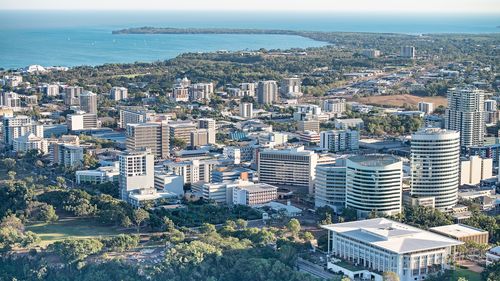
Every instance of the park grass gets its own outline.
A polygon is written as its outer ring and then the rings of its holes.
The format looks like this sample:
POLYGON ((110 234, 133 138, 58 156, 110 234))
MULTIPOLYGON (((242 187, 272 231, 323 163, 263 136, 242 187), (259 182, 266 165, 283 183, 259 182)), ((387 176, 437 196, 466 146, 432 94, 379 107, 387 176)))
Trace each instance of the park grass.
POLYGON ((51 223, 36 223, 27 225, 25 229, 38 234, 41 239, 39 246, 44 247, 55 242, 69 238, 90 238, 114 236, 129 231, 124 231, 112 226, 104 226, 92 219, 88 218, 66 217, 68 218, 62 218, 55 222, 51 223))
POLYGON ((481 278, 480 273, 475 272, 468 269, 464 268, 457 267, 454 273, 453 272, 453 276, 452 280, 455 281, 459 279, 460 277, 464 277, 466 280, 471 281, 481 281, 481 278))

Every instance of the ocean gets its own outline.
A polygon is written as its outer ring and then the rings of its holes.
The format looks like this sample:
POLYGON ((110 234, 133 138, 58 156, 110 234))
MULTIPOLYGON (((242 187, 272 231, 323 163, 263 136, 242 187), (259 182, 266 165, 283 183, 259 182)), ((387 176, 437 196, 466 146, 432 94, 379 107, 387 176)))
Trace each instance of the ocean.
POLYGON ((418 34, 429 33, 500 33, 500 15, 488 14, 484 15, 418 14, 373 14, 297 13, 223 12, 219 13, 198 11, 169 12, 147 11, 134 12, 128 11, 0 11, 0 68, 10 69, 35 64, 46 66, 63 66, 96 65, 108 63, 148 62, 169 59, 186 52, 205 52, 221 50, 245 50, 302 48, 323 46, 327 44, 298 36, 278 35, 234 35, 230 34, 152 35, 112 35, 111 31, 125 28, 146 26, 163 27, 252 28, 315 31, 365 32, 418 34))

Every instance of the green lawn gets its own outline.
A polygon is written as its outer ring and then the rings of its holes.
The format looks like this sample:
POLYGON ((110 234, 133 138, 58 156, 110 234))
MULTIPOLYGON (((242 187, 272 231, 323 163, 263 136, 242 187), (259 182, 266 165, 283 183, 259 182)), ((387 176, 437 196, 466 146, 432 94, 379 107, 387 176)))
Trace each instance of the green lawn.
POLYGON ((63 240, 67 238, 82 238, 101 237, 117 235, 124 232, 119 230, 115 227, 98 225, 98 223, 91 219, 85 218, 62 218, 58 221, 53 223, 39 223, 27 225, 26 230, 32 231, 39 235, 42 240, 39 246, 45 246, 59 240, 63 240))
POLYGON ((458 280, 459 277, 463 277, 467 279, 469 281, 481 281, 480 274, 481 273, 474 272, 464 268, 460 268, 458 266, 453 275, 453 279, 451 280, 458 280))

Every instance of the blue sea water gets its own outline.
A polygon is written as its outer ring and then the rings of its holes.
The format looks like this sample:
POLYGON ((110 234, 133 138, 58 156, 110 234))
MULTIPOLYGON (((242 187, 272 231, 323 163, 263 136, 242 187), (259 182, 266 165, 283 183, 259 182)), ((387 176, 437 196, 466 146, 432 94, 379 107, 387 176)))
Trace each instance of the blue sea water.
POLYGON ((313 47, 326 45, 326 43, 296 36, 276 35, 206 35, 202 34, 184 35, 113 35, 110 31, 123 28, 144 26, 167 27, 205 27, 283 29, 315 31, 372 32, 417 34, 428 33, 500 33, 500 14, 477 15, 439 14, 422 15, 374 14, 299 13, 225 12, 220 13, 196 11, 171 12, 145 11, 136 12, 96 11, 0 11, 0 67, 8 69, 23 67, 31 64, 67 66, 88 65, 96 65, 105 63, 146 62, 169 59, 186 52, 203 52, 221 50, 234 50, 281 49, 313 47))

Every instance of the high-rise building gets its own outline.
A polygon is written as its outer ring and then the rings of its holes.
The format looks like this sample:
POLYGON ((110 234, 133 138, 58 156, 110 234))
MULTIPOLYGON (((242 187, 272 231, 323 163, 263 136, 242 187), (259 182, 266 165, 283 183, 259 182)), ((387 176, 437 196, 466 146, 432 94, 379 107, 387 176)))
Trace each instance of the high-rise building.
POLYGON ((196 147, 203 146, 209 144, 208 138, 209 140, 209 134, 210 134, 208 129, 197 129, 193 131, 191 131, 190 136, 190 141, 191 147, 195 148, 196 147))
POLYGON ((80 94, 80 108, 87 113, 97 114, 97 95, 94 93, 89 91, 85 91, 80 94))
POLYGON ((346 103, 345 99, 331 99, 329 100, 324 100, 323 103, 323 110, 326 112, 334 113, 335 117, 339 117, 343 115, 345 113, 346 109, 346 103))
POLYGON ((489 158, 482 158, 476 155, 468 158, 460 160, 460 185, 476 185, 480 184, 481 180, 493 178, 492 172, 493 170, 493 159, 489 158))
POLYGON ((497 102, 498 101, 489 99, 484 101, 484 110, 487 111, 491 112, 493 111, 497 111, 497 102))
POLYGON ((276 81, 269 80, 267 81, 259 81, 257 88, 257 97, 258 103, 263 104, 270 104, 274 103, 278 101, 278 86, 276 81))
POLYGON ((21 110, 21 100, 18 94, 14 92, 4 92, 0 94, 0 105, 12 109, 13 111, 17 111, 21 110))
POLYGON ((322 131, 320 134, 320 148, 327 151, 332 152, 337 152, 357 150, 359 149, 359 132, 354 130, 332 130, 330 131, 322 131))
POLYGON ((26 152, 34 150, 41 154, 47 154, 48 152, 48 144, 47 140, 42 137, 38 137, 31 133, 24 135, 13 140, 13 151, 18 152, 22 152, 26 153, 26 152))
POLYGON ((112 87, 110 91, 110 95, 111 99, 117 101, 124 100, 128 99, 128 89, 124 87, 112 87))
POLYGON ((197 84, 192 84, 189 89, 189 97, 190 101, 209 101, 214 92, 214 84, 212 83, 195 83, 197 84))
POLYGON ((99 128, 99 122, 98 124, 97 114, 90 113, 86 113, 82 111, 75 112, 77 113, 67 115, 67 121, 68 129, 71 131, 83 130, 87 130, 99 128))
POLYGON ((380 57, 381 53, 380 50, 372 49, 366 49, 362 51, 362 55, 368 58, 376 58, 380 57))
POLYGON ((281 94, 286 97, 292 98, 296 98, 302 96, 303 94, 301 91, 301 79, 298 77, 292 77, 290 78, 285 78, 281 81, 280 90, 281 94))
POLYGON ((126 151, 119 155, 119 169, 120 173, 119 180, 121 199, 127 202, 129 193, 134 191, 141 190, 153 189, 155 185, 154 180, 154 156, 149 149, 143 149, 145 150, 126 151))
POLYGON ((241 83, 240 82, 239 87, 242 93, 242 96, 249 96, 254 97, 256 93, 256 84, 254 83, 241 83))
POLYGON ((79 105, 80 100, 79 98, 82 92, 83 92, 83 88, 82 87, 74 86, 69 86, 64 89, 64 101, 67 106, 70 106, 79 105))
POLYGON ((387 215, 392 215, 399 214, 402 210, 402 160, 392 155, 372 154, 353 156, 347 159, 346 164, 346 207, 352 208, 356 210, 359 217, 366 217, 372 212, 387 215))
POLYGON ((456 205, 459 180, 460 135, 457 131, 446 130, 435 128, 427 128, 414 133, 411 140, 411 197, 435 197, 435 207, 441 209, 449 209, 456 205))
POLYGON ((12 146, 14 139, 18 138, 22 136, 32 134, 38 137, 43 138, 43 125, 37 123, 27 116, 20 115, 13 117, 3 117, 3 126, 2 131, 4 142, 7 146, 12 146))
POLYGON ((202 118, 198 119, 198 128, 202 129, 206 129, 208 134, 208 140, 207 140, 209 144, 215 144, 216 142, 216 122, 214 119, 208 118, 202 118))
POLYGON ((245 118, 252 118, 253 116, 253 104, 251 103, 242 102, 239 107, 239 113, 240 117, 245 118))
POLYGON ((209 160, 199 160, 195 159, 195 160, 184 161, 180 162, 170 161, 163 163, 168 172, 172 173, 176 175, 183 176, 184 184, 192 184, 198 182, 204 182, 206 183, 211 182, 211 178, 212 170, 217 166, 224 162, 223 161, 215 160, 207 159, 209 160))
POLYGON ((180 87, 176 87, 173 89, 172 100, 176 102, 188 102, 189 100, 189 88, 180 87))
POLYGON ((400 57, 407 58, 411 58, 411 59, 415 58, 416 53, 415 52, 415 47, 413 46, 402 46, 400 52, 400 57))
POLYGON ((51 158, 53 162, 58 165, 72 167, 79 167, 83 165, 84 156, 84 152, 83 148, 78 145, 76 145, 65 143, 55 143, 51 145, 51 158))
POLYGON ((484 141, 485 129, 484 96, 484 91, 466 88, 456 88, 448 90, 448 108, 445 114, 445 129, 454 130, 460 132, 460 143, 462 147, 482 146, 484 141))
POLYGON ((315 189, 314 197, 315 195, 315 207, 317 208, 327 206, 331 208, 338 213, 342 211, 345 205, 346 197, 346 172, 345 159, 335 161, 337 162, 333 164, 318 165, 316 168, 315 189))
POLYGON ((169 129, 167 123, 161 122, 157 123, 128 124, 126 131, 126 148, 131 151, 143 149, 150 149, 151 153, 157 158, 161 159, 165 159, 169 157, 169 129))
POLYGON ((60 92, 59 89, 59 85, 53 84, 46 84, 48 85, 44 85, 44 87, 43 87, 45 95, 51 97, 55 97, 59 96, 60 92))
POLYGON ((434 108, 433 103, 427 102, 419 102, 418 105, 418 110, 426 114, 432 114, 434 110, 434 108))
POLYGON ((258 167, 259 181, 271 184, 300 187, 307 188, 311 195, 314 191, 314 187, 315 171, 318 159, 318 155, 312 151, 304 150, 304 147, 300 147, 296 148, 279 150, 275 149, 264 149, 258 153, 258 167))
POLYGON ((147 110, 143 108, 129 107, 124 107, 120 109, 119 113, 120 117, 119 126, 121 128, 126 128, 128 124, 133 124, 144 123, 148 121, 150 116, 154 114, 156 112, 148 110, 147 110))

